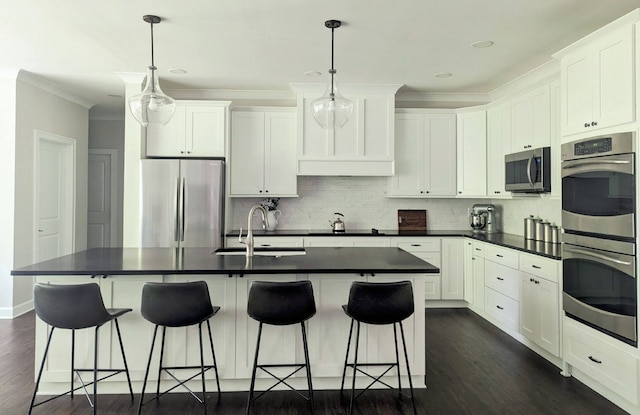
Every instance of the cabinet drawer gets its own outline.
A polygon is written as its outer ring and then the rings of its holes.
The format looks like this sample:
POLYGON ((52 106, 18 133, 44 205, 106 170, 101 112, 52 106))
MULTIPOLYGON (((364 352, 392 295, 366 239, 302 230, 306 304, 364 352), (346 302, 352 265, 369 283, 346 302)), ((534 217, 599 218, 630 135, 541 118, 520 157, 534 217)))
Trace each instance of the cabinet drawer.
POLYGON ((498 263, 512 268, 517 269, 519 264, 518 251, 491 244, 488 244, 485 250, 485 258, 498 263))
POLYGON ((399 238, 394 238, 391 242, 391 246, 395 246, 404 250, 408 252, 424 252, 441 251, 441 242, 440 238, 419 238, 415 239, 399 238))
POLYGON ((529 254, 521 253, 519 255, 519 269, 525 272, 548 280, 558 284, 560 261, 529 254))
POLYGON ((504 325, 508 329, 516 331, 518 330, 519 322, 519 303, 513 299, 506 296, 490 288, 485 288, 485 312, 493 318, 504 325))
POLYGON ((485 285, 494 290, 515 300, 519 299, 519 289, 520 279, 518 274, 518 270, 490 261, 486 260, 485 265, 485 285))
POLYGON ((414 252, 411 254, 439 268, 441 268, 441 256, 440 252, 414 252))
POLYGON ((485 258, 485 252, 486 244, 482 242, 474 241, 473 242, 473 256, 485 258))
POLYGON ((305 240, 301 237, 254 237, 254 246, 257 247, 304 247, 303 241, 305 240))
POLYGON ((564 355, 566 362, 601 384, 607 387, 634 404, 638 405, 638 358, 612 343, 616 341, 605 338, 606 336, 587 327, 571 319, 564 317, 564 339, 563 343, 564 355))

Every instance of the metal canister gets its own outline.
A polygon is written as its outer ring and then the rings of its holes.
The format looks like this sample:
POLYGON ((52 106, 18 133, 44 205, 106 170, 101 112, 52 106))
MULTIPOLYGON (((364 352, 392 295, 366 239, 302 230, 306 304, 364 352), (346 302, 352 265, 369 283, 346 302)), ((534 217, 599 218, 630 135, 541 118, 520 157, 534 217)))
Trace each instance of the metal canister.
POLYGON ((551 238, 550 242, 553 244, 558 244, 559 242, 559 227, 556 225, 551 225, 551 238))
POLYGON ((532 214, 528 217, 524 218, 524 236, 526 240, 534 240, 535 238, 535 219, 532 214))
POLYGON ((534 239, 537 241, 544 241, 544 227, 542 219, 535 219, 534 222, 535 222, 535 226, 534 239))
POLYGON ((551 243, 552 237, 552 231, 551 224, 550 223, 545 221, 546 222, 542 222, 543 230, 543 241, 546 243, 551 243))

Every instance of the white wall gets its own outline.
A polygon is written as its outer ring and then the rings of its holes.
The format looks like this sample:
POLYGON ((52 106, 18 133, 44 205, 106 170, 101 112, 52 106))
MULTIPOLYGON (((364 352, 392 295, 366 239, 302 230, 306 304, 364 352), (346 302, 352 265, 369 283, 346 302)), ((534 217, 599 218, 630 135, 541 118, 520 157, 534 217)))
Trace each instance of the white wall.
MULTIPOLYGON (((470 230, 468 211, 474 203, 492 203, 497 206, 500 213, 498 220, 499 227, 506 232, 523 235, 523 217, 533 214, 560 223, 560 199, 552 199, 547 195, 506 200, 468 199, 401 199, 384 197, 388 179, 381 177, 298 177, 298 198, 282 198, 278 208, 283 213, 278 223, 278 229, 329 229, 329 220, 333 220, 334 212, 344 213, 347 230, 366 230, 373 227, 382 230, 397 230, 397 209, 427 209, 427 228, 433 230, 470 230)), ((231 215, 231 221, 234 229, 246 228, 247 213, 252 205, 260 202, 262 198, 235 198, 227 215, 231 215)), ((259 215, 254 216, 254 229, 259 227, 259 215)))
POLYGON ((0 77, 0 145, 2 149, 0 153, 0 194, 4 195, 3 203, 0 203, 0 228, 2 232, 0 239, 0 317, 11 316, 13 301, 13 280, 9 273, 13 267, 14 253, 14 206, 15 182, 14 178, 15 164, 15 123, 16 89, 15 74, 3 74, 7 77, 0 77))
POLYGON ((116 238, 117 247, 122 245, 122 218, 123 214, 122 209, 124 174, 124 135, 125 125, 124 118, 120 120, 89 120, 89 140, 88 145, 89 149, 113 149, 117 151, 117 186, 118 190, 117 197, 117 215, 116 227, 117 231, 116 238))
POLYGON ((77 140, 76 179, 76 193, 75 250, 83 250, 86 246, 87 218, 87 156, 88 134, 88 107, 71 101, 33 84, 18 77, 13 83, 15 87, 15 94, 11 94, 10 82, 1 89, 0 108, 4 106, 10 107, 12 100, 15 107, 13 120, 6 120, 15 126, 15 133, 11 135, 8 128, 3 125, 2 136, 3 147, 1 168, 5 170, 15 162, 15 170, 2 176, 14 181, 12 192, 11 185, 3 183, 3 192, 9 200, 5 200, 3 204, 13 204, 14 213, 3 210, 3 220, 10 217, 14 222, 7 227, 10 233, 3 235, 3 244, 7 244, 6 238, 13 246, 12 258, 5 253, 5 246, 2 244, 0 286, 3 294, 0 294, 0 317, 10 317, 29 308, 32 301, 33 279, 28 277, 11 277, 8 272, 13 268, 32 264, 34 257, 34 159, 34 129, 77 140), (15 153, 3 150, 12 148, 11 141, 15 146, 15 153))

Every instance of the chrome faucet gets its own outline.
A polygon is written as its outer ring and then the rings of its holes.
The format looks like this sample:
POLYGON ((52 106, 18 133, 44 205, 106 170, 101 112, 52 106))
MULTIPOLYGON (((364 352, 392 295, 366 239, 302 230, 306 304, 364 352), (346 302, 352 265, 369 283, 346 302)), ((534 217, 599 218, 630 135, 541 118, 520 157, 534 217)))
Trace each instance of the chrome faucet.
POLYGON ((242 229, 240 227, 239 242, 246 245, 246 257, 252 257, 254 253, 254 241, 252 227, 252 222, 253 216, 256 210, 260 211, 262 218, 263 225, 263 229, 266 229, 268 226, 268 219, 266 211, 261 205, 253 205, 248 214, 247 235, 243 241, 242 236, 242 229))

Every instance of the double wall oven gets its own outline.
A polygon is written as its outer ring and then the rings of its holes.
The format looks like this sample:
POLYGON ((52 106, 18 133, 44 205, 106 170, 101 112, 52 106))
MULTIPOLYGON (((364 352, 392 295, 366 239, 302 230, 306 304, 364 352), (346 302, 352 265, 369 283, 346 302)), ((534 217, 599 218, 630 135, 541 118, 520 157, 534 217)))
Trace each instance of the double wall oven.
POLYGON ((562 148, 562 224, 564 229, 563 244, 563 309, 568 316, 632 345, 637 346, 636 222, 636 198, 635 133, 627 132, 591 138, 564 144, 562 148))

